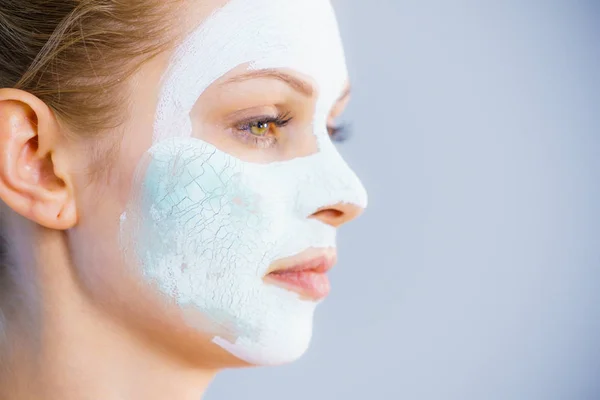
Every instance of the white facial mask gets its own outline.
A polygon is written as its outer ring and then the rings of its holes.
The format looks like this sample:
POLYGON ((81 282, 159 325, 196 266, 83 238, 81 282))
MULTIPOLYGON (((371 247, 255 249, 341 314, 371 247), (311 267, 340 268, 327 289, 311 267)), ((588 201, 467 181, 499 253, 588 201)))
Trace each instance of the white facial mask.
POLYGON ((215 337, 214 342, 241 359, 254 364, 269 365, 292 361, 303 354, 310 342, 315 302, 301 300, 297 294, 262 281, 273 261, 298 254, 310 248, 335 248, 335 228, 309 217, 319 209, 340 203, 351 203, 365 208, 367 197, 362 184, 343 160, 329 139, 326 122, 333 105, 342 92, 347 78, 342 46, 332 8, 327 0, 232 0, 214 14, 189 36, 177 50, 164 77, 155 124, 154 143, 139 167, 133 197, 122 218, 121 238, 125 251, 135 254, 145 277, 183 309, 190 325, 215 337), (235 68, 248 63, 252 69, 289 68, 314 78, 319 95, 314 117, 314 131, 319 151, 312 155, 270 164, 257 164, 241 161, 192 136, 191 109, 203 92, 215 81, 235 68))

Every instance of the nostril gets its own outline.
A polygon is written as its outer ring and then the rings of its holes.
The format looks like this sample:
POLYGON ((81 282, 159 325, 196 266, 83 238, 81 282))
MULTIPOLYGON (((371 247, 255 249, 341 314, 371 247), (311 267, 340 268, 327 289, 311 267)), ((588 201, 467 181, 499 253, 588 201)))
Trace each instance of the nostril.
POLYGON ((338 227, 346 222, 352 218, 344 207, 332 206, 334 207, 330 207, 324 208, 316 212, 312 216, 312 218, 315 218, 331 226, 338 227))
POLYGON ((310 218, 314 218, 332 226, 338 227, 358 217, 362 212, 364 208, 346 203, 339 203, 331 206, 324 207, 311 215, 310 218))
POLYGON ((336 227, 342 225, 345 218, 345 213, 341 210, 336 209, 332 208, 327 208, 318 211, 312 215, 312 219, 313 218, 317 219, 326 224, 336 227))
POLYGON ((329 219, 333 220, 341 218, 344 214, 344 212, 340 210, 334 209, 326 209, 318 212, 314 214, 316 218, 317 217, 320 217, 329 219))

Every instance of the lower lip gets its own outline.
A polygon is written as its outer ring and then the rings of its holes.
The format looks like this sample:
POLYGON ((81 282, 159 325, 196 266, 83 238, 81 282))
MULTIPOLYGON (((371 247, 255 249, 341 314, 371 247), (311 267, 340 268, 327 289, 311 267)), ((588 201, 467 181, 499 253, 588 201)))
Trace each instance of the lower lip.
POLYGON ((307 271, 287 272, 283 271, 269 274, 267 278, 282 287, 289 290, 297 293, 304 297, 313 300, 321 300, 328 296, 331 289, 329 279, 326 274, 321 272, 307 271))

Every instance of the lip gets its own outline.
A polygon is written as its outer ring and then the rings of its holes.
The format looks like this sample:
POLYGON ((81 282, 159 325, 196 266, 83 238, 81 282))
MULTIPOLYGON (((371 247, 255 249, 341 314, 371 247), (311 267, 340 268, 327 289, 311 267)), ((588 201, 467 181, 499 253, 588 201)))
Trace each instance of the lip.
POLYGON ((331 289, 329 279, 326 274, 335 264, 337 260, 335 249, 310 249, 296 256, 276 261, 269 270, 264 279, 268 283, 273 284, 299 294, 301 298, 309 300, 318 301, 324 299, 329 293, 331 289))

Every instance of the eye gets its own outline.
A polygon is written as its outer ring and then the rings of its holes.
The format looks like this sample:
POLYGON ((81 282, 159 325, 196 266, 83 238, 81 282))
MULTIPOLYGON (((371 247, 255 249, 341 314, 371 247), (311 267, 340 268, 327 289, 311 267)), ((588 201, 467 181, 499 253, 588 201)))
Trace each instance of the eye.
POLYGON ((273 122, 263 121, 257 121, 249 123, 248 128, 249 132, 253 135, 255 136, 262 137, 266 136, 274 127, 274 123, 273 122))
POLYGON ((268 148, 276 145, 280 134, 279 130, 287 125, 293 118, 289 113, 267 116, 257 116, 238 123, 234 126, 233 133, 243 142, 254 147, 263 148, 268 148))
POLYGON ((270 133, 275 133, 277 129, 286 126, 292 119, 289 113, 284 114, 280 114, 273 116, 267 116, 257 117, 241 122, 236 125, 237 130, 246 132, 251 135, 259 138, 267 136, 270 133))
POLYGON ((329 135, 332 141, 337 142, 343 142, 349 139, 351 135, 350 127, 345 124, 344 125, 334 126, 328 126, 329 135))

